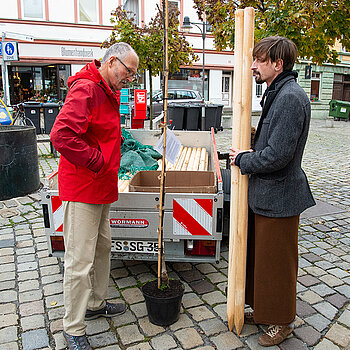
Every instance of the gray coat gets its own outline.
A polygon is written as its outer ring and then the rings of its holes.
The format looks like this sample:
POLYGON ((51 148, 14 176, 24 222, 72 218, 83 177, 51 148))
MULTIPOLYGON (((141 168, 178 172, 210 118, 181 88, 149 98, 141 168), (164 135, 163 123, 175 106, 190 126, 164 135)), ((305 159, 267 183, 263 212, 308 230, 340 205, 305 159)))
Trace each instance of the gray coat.
POLYGON ((264 108, 258 126, 254 142, 255 152, 242 154, 239 161, 239 165, 242 174, 249 174, 248 201, 250 207, 254 213, 269 217, 288 217, 297 215, 315 204, 306 176, 301 167, 301 163, 309 128, 311 111, 309 99, 304 91, 296 82, 294 77, 289 75, 277 82, 272 90, 268 92, 265 104, 269 103, 269 108, 264 108), (269 111, 264 114, 264 109, 269 111))

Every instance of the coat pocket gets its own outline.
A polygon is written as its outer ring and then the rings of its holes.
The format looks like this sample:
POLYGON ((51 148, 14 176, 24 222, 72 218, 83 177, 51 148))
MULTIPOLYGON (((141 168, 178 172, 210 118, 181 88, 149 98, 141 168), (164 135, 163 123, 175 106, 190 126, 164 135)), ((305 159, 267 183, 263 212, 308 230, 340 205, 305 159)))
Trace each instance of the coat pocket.
POLYGON ((256 177, 254 183, 254 203, 255 208, 268 213, 273 213, 275 214, 282 213, 284 209, 284 196, 286 180, 286 177, 282 178, 274 179, 267 179, 256 177))

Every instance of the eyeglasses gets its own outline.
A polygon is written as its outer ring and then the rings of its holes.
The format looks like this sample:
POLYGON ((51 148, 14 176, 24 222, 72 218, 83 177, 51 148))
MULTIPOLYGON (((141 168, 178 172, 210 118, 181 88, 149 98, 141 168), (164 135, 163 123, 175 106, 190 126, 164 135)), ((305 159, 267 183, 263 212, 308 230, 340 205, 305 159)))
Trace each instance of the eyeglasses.
POLYGON ((117 57, 115 56, 116 59, 124 66, 127 71, 129 76, 133 78, 137 78, 139 77, 139 73, 138 72, 134 73, 117 57))

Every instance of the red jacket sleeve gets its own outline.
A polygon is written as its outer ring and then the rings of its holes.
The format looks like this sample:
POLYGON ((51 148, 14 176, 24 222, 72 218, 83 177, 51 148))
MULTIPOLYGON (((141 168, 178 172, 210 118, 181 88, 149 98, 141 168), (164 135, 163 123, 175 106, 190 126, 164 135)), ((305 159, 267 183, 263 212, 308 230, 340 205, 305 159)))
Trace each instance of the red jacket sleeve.
POLYGON ((85 137, 92 118, 92 113, 96 103, 95 89, 100 89, 95 83, 86 79, 82 79, 75 82, 71 87, 64 104, 57 117, 51 132, 50 136, 52 143, 56 150, 68 160, 72 164, 88 168, 90 170, 97 172, 101 169, 104 164, 104 160, 102 154, 98 148, 98 142, 94 147, 90 145, 94 142, 87 142, 85 137))

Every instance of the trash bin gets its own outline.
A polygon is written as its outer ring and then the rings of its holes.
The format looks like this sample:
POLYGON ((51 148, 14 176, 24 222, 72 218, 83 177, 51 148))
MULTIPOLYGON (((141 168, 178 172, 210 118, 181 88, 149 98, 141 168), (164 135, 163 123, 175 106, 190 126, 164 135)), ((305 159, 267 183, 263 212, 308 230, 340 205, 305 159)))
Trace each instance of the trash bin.
POLYGON ((184 130, 200 130, 201 120, 201 114, 202 104, 185 104, 184 123, 184 130))
POLYGON ((204 130, 211 130, 212 126, 216 132, 216 120, 217 110, 218 106, 215 104, 206 104, 205 109, 205 125, 204 130))
POLYGON ((61 106, 57 103, 44 103, 43 105, 44 119, 44 130, 45 134, 50 134, 52 128, 56 118, 59 112, 59 107, 61 106))
POLYGON ((185 108, 184 104, 168 104, 168 113, 167 118, 168 124, 170 124, 171 129, 179 130, 183 130, 184 128, 184 116, 185 108))
POLYGON ((24 111, 26 118, 30 119, 35 127, 36 131, 36 134, 41 134, 40 117, 40 115, 41 103, 37 102, 27 101, 29 102, 24 102, 23 107, 24 107, 24 111))
POLYGON ((350 102, 343 101, 337 100, 332 100, 328 103, 330 104, 329 116, 332 116, 336 120, 342 119, 349 120, 350 114, 350 102))
POLYGON ((222 118, 223 106, 225 105, 221 104, 218 104, 217 107, 216 115, 215 128, 216 130, 223 131, 222 122, 222 118))

